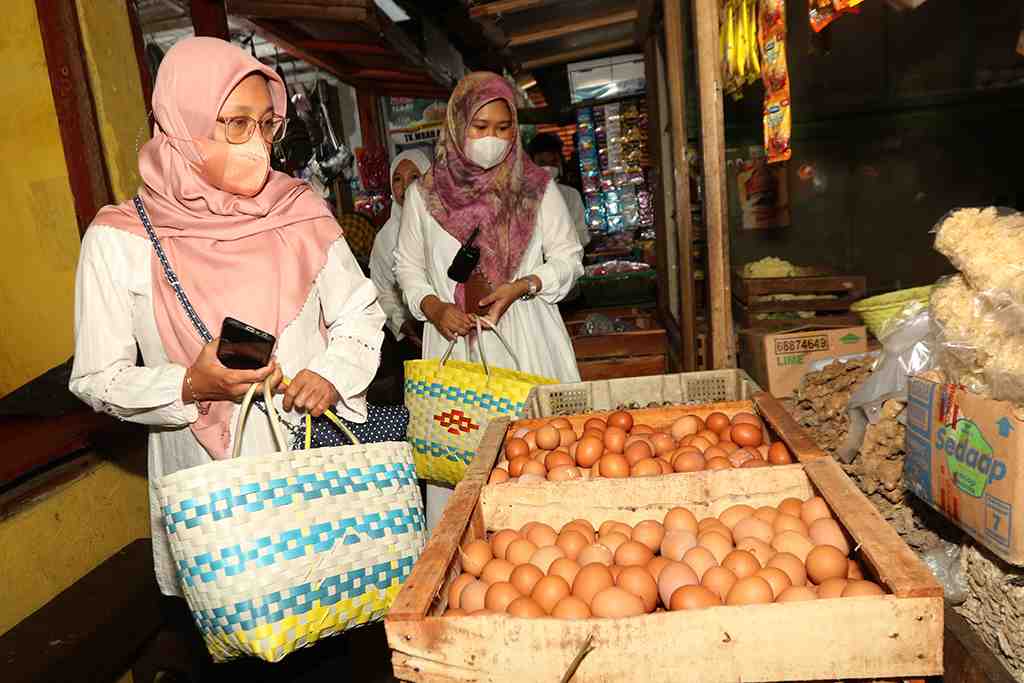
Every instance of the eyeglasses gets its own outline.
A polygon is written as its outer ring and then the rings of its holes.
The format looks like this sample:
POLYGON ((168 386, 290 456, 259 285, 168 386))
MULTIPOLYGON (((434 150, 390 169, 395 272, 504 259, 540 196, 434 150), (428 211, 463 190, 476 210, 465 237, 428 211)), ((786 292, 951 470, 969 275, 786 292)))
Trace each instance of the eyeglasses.
POLYGON ((283 140, 287 127, 287 119, 280 116, 274 115, 258 121, 250 116, 239 116, 227 118, 217 118, 218 122, 225 125, 225 132, 227 141, 232 144, 243 144, 248 143, 258 126, 262 137, 267 143, 277 143, 283 140))

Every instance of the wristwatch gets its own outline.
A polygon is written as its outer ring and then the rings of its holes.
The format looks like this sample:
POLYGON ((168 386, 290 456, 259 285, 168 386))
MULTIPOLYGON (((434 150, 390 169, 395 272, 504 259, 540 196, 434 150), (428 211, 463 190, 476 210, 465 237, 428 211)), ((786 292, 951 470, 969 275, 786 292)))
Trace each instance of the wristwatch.
POLYGON ((520 300, 527 301, 532 300, 537 296, 538 292, 538 288, 535 279, 531 277, 527 277, 526 280, 528 288, 527 293, 522 296, 520 300))

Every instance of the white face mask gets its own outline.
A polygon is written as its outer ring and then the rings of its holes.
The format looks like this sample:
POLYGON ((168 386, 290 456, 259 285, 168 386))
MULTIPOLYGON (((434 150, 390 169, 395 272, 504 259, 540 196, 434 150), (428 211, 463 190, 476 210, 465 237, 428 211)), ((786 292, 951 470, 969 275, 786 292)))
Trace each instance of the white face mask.
POLYGON ((468 158, 478 165, 485 169, 489 169, 495 166, 503 160, 512 142, 492 136, 482 138, 468 139, 465 151, 468 158))
POLYGON ((561 175, 561 171, 560 167, 556 166, 542 166, 541 168, 546 171, 553 180, 557 180, 561 175))

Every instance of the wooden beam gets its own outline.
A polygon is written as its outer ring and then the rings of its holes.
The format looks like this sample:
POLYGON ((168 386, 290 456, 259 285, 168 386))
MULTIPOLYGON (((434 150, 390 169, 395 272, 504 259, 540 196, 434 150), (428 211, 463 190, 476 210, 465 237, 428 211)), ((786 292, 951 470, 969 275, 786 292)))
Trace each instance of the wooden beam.
POLYGON ((362 90, 357 90, 357 106, 362 144, 365 149, 377 149, 384 148, 384 132, 380 114, 379 98, 362 90))
POLYGON ((542 7, 559 0, 497 0, 482 5, 478 5, 470 8, 469 13, 470 17, 475 19, 501 16, 499 15, 514 13, 542 7))
POLYGON ((718 369, 736 367, 736 357, 731 306, 730 251, 727 197, 727 170, 725 162, 725 136, 722 83, 719 56, 719 35, 718 0, 694 0, 694 32, 696 39, 697 71, 701 117, 703 174, 705 190, 704 205, 707 234, 708 267, 707 280, 711 334, 710 344, 711 368, 718 369))
POLYGON ((391 47, 395 50, 410 63, 426 70, 434 81, 442 86, 453 87, 455 83, 452 75, 440 69, 429 60, 403 30, 382 13, 378 13, 376 17, 380 33, 391 47))
POLYGON ((145 54, 145 45, 140 21, 135 0, 125 0, 133 41, 139 73, 144 102, 144 107, 148 110, 151 104, 153 81, 145 54))
POLYGON ((637 4, 638 16, 635 34, 635 39, 638 45, 644 45, 652 30, 652 28, 659 3, 655 0, 640 0, 637 4))
POLYGON ((308 35, 303 34, 295 29, 284 25, 258 20, 251 20, 239 17, 232 17, 241 30, 254 33, 264 39, 275 44, 284 52, 298 59, 320 68, 330 73, 345 83, 344 74, 352 69, 353 65, 336 60, 333 56, 320 54, 312 50, 301 48, 301 44, 309 39, 308 35))
POLYGON ((665 46, 664 62, 667 73, 667 86, 672 146, 674 226, 676 230, 679 288, 679 318, 681 342, 680 358, 685 372, 697 370, 697 339, 694 254, 693 249, 693 232, 687 148, 685 61, 686 57, 682 0, 664 0, 665 46))
POLYGON ((36 8, 62 146, 80 234, 84 233, 100 208, 114 200, 99 133, 99 124, 90 87, 85 53, 75 3, 64 0, 35 0, 36 8))
POLYGON ((230 0, 229 11, 231 15, 263 19, 313 19, 325 21, 350 22, 364 22, 370 19, 375 11, 374 5, 366 0, 333 0, 326 2, 318 2, 310 0, 291 2, 280 0, 230 0))
POLYGON ((364 43, 347 41, 311 40, 298 41, 297 46, 305 50, 323 52, 334 52, 346 54, 389 56, 395 56, 394 51, 389 47, 377 44, 364 43))
POLYGON ((509 41, 509 47, 518 47, 568 35, 574 33, 601 28, 636 21, 639 15, 637 10, 631 9, 599 16, 591 17, 570 23, 563 21, 553 22, 529 30, 525 32, 511 35, 509 41))
POLYGON ((522 66, 523 70, 529 70, 549 66, 567 63, 612 52, 635 48, 637 44, 631 39, 612 41, 584 48, 576 49, 541 57, 523 62, 522 66))
POLYGON ((231 40, 227 20, 227 13, 224 0, 191 0, 191 17, 196 36, 205 36, 219 38, 225 40, 231 40))

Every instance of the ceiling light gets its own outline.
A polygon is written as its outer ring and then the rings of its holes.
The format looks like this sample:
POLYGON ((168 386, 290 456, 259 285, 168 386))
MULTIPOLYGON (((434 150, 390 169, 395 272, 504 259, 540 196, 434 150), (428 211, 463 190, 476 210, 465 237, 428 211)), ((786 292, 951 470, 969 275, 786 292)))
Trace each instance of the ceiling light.
POLYGON ((410 19, 409 15, 393 0, 374 0, 377 7, 387 15, 390 20, 396 23, 406 21, 410 19))

